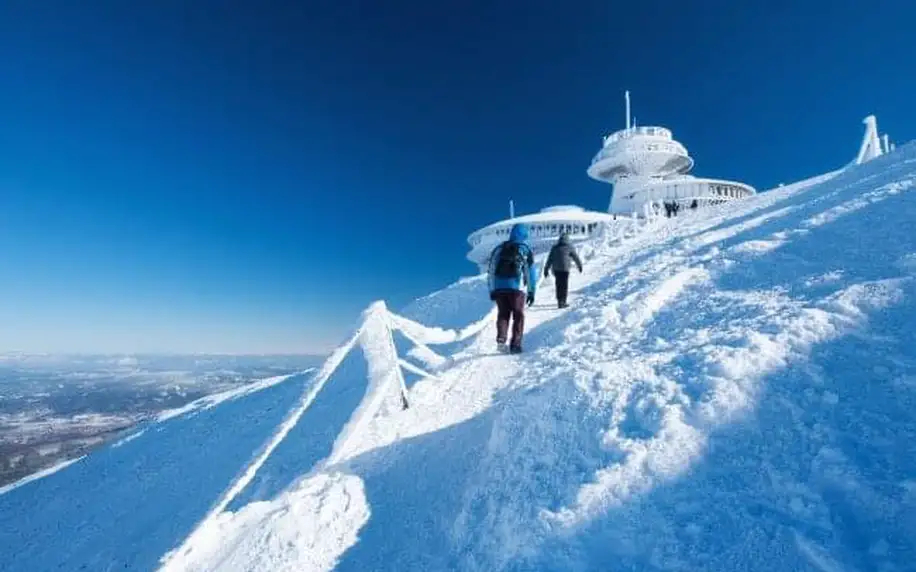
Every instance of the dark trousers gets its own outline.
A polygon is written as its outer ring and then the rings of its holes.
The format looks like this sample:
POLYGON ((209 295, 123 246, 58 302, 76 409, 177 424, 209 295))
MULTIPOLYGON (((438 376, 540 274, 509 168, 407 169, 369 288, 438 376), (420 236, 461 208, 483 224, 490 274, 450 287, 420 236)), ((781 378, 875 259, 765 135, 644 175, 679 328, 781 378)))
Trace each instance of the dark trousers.
POLYGON ((498 310, 497 321, 497 343, 506 343, 510 317, 512 322, 512 334, 510 346, 515 347, 521 347, 524 329, 524 313, 527 296, 525 292, 513 290, 497 290, 494 295, 498 310))
POLYGON ((556 297, 558 305, 565 305, 567 301, 568 293, 569 278, 570 272, 554 272, 555 277, 556 297))

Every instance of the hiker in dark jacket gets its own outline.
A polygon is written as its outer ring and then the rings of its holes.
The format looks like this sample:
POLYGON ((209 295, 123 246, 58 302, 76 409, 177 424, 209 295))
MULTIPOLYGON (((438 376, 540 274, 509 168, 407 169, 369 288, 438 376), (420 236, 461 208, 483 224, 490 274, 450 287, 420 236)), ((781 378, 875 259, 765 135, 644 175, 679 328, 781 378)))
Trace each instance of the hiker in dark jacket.
POLYGON ((491 252, 488 268, 490 299, 496 302, 498 308, 497 323, 497 343, 502 350, 505 346, 509 327, 510 317, 512 322, 512 333, 509 349, 512 353, 520 353, 522 349, 522 341, 524 330, 524 316, 526 301, 529 306, 533 304, 537 282, 537 272, 534 262, 533 252, 527 242, 529 234, 527 224, 517 224, 512 227, 509 240, 499 245, 491 252))
POLYGON ((563 308, 567 307, 569 275, 573 262, 577 266, 580 273, 582 272, 582 262, 575 249, 569 240, 568 234, 563 233, 556 244, 552 248, 546 261, 544 274, 546 278, 552 271, 556 279, 556 296, 558 307, 563 308))

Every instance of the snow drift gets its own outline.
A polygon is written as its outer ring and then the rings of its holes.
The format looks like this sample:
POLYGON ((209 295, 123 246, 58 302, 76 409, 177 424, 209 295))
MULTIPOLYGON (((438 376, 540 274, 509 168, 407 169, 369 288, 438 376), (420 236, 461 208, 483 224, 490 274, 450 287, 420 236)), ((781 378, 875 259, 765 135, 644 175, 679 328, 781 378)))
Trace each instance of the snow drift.
POLYGON ((687 216, 651 221, 638 235, 606 235, 587 248, 585 274, 572 276, 572 307, 555 309, 551 281, 544 281, 529 316, 525 355, 495 354, 492 313, 481 278, 467 278, 396 313, 379 303, 368 309, 354 335, 319 370, 163 420, 134 439, 0 496, 0 568, 14 570, 137 568, 175 570, 908 570, 916 559, 916 237, 916 145, 910 144, 867 163, 687 216))

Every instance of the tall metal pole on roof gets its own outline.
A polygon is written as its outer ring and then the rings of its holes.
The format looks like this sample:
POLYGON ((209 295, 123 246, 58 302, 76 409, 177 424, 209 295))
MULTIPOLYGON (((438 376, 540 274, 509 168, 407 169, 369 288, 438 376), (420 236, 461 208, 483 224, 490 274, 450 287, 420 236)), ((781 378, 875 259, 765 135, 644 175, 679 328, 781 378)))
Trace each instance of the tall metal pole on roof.
POLYGON ((625 90, 626 112, 626 129, 629 130, 631 126, 631 122, 630 119, 631 115, 630 108, 630 95, 629 90, 625 90))
POLYGON ((510 211, 510 219, 515 218, 514 211, 514 201, 510 199, 509 203, 510 211))

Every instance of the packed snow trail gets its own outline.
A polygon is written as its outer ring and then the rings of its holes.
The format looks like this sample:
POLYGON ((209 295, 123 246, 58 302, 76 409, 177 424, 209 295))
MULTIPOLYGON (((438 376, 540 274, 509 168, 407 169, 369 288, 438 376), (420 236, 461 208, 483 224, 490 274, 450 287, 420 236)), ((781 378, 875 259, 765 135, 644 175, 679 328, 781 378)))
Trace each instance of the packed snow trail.
MULTIPOLYGON (((281 495, 220 514, 220 542, 186 549, 173 569, 324 570, 597 570, 795 570, 908 569, 916 558, 916 399, 916 237, 909 230, 916 215, 916 146, 909 146, 816 184, 785 187, 748 200, 657 222, 642 235, 598 247, 583 276, 573 275, 571 309, 551 309, 551 284, 545 283, 530 314, 525 355, 495 355, 492 323, 449 357, 433 378, 418 379, 410 390, 411 409, 374 416, 339 462, 308 472, 281 495)), ((457 296, 480 285, 471 278, 455 288, 457 296)), ((428 300, 424 305, 434 311, 449 306, 428 300)), ((408 311, 411 320, 436 325, 408 311)))

